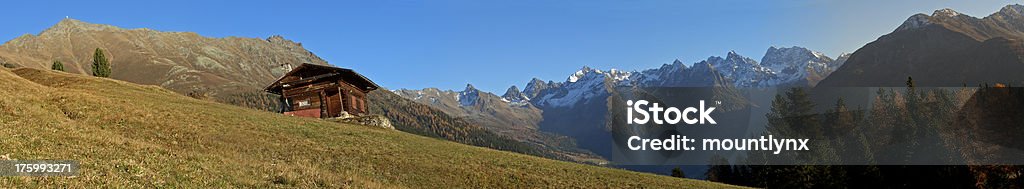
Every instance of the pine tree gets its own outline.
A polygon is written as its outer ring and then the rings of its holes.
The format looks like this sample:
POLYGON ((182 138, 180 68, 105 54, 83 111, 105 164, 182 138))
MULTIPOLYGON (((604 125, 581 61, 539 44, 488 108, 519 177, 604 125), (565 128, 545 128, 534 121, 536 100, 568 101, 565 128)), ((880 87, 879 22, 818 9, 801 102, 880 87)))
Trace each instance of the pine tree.
POLYGON ((673 177, 682 178, 686 178, 685 174, 681 169, 680 167, 676 167, 671 170, 671 176, 673 177))
POLYGON ((788 110, 789 115, 784 116, 790 127, 800 135, 806 138, 822 138, 824 134, 822 129, 819 124, 817 115, 814 111, 814 104, 810 99, 809 94, 802 88, 791 88, 786 94, 787 102, 789 103, 788 110))
POLYGON ((921 103, 921 98, 913 80, 912 77, 908 77, 906 82, 907 92, 905 99, 904 105, 906 108, 904 116, 906 120, 904 124, 898 125, 894 131, 893 137, 898 138, 901 149, 901 162, 908 162, 912 160, 918 149, 917 141, 921 139, 919 131, 923 124, 923 112, 920 107, 921 103))
POLYGON ((840 134, 848 132, 852 127, 854 120, 853 113, 849 111, 845 104, 844 98, 839 97, 833 109, 826 110, 825 119, 826 124, 824 128, 825 130, 824 132, 826 136, 833 137, 839 136, 840 134))
POLYGON ((94 53, 92 67, 93 71, 93 75, 97 77, 109 77, 111 73, 111 68, 108 59, 106 58, 103 49, 97 48, 94 53))
POLYGON ((51 68, 52 70, 63 71, 65 71, 63 64, 58 60, 56 60, 52 63, 51 68))

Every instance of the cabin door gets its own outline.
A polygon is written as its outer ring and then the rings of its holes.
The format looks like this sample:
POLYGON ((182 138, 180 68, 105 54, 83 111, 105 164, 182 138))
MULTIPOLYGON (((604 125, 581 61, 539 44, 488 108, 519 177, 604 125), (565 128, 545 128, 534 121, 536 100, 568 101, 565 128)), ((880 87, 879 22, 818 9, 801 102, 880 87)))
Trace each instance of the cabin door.
POLYGON ((327 107, 326 111, 327 111, 329 117, 339 117, 343 108, 342 103, 341 95, 340 91, 328 91, 327 94, 326 98, 327 104, 326 102, 327 107))

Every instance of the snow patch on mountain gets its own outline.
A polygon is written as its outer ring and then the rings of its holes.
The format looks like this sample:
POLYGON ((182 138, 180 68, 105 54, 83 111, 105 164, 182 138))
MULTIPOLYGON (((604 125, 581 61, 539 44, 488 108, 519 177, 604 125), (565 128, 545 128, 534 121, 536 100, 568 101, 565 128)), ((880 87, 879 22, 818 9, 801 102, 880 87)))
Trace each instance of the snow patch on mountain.
POLYGON ((529 105, 530 100, 531 99, 522 92, 514 85, 505 91, 507 92, 501 96, 501 100, 507 103, 511 106, 525 106, 529 105))
POLYGON ((734 86, 743 87, 765 87, 771 85, 764 81, 773 81, 775 76, 770 69, 761 66, 757 61, 740 55, 734 51, 730 51, 724 59, 716 56, 710 57, 706 60, 697 64, 705 64, 709 65, 722 76, 733 81, 734 86))
POLYGON ((948 8, 944 8, 944 9, 937 10, 933 12, 932 16, 947 17, 953 17, 962 15, 962 14, 952 9, 948 8))
POLYGON ((903 22, 895 31, 902 31, 920 28, 933 24, 930 20, 930 16, 923 14, 915 14, 903 22))
POLYGON ((811 75, 824 75, 834 70, 834 60, 819 52, 812 51, 802 47, 779 48, 772 46, 768 50, 762 60, 762 65, 770 69, 776 77, 776 83, 791 83, 806 79, 811 75))
POLYGON ((537 78, 533 78, 526 86, 523 90, 524 95, 525 95, 530 98, 534 98, 542 91, 550 88, 557 87, 558 87, 558 84, 552 81, 548 81, 546 82, 537 78))
POLYGON ((569 76, 566 82, 559 84, 561 87, 549 89, 536 98, 535 97, 534 105, 546 107, 561 107, 574 105, 577 102, 591 99, 592 98, 608 92, 604 90, 605 79, 608 78, 614 82, 618 78, 624 80, 629 78, 631 73, 611 70, 607 72, 593 69, 589 67, 583 67, 580 70, 569 76))
POLYGON ((678 60, 674 60, 672 64, 664 64, 660 67, 655 69, 651 69, 645 70, 638 72, 634 78, 634 84, 642 86, 671 86, 670 83, 680 83, 675 80, 680 80, 684 78, 683 76, 684 74, 683 72, 687 70, 687 66, 683 63, 677 59, 678 60))

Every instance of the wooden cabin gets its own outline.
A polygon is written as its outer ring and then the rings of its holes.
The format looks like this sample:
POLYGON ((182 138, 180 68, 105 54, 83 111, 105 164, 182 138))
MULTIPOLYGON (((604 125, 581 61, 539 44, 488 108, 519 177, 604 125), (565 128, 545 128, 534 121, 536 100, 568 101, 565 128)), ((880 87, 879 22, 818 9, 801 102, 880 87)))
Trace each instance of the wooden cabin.
POLYGON ((322 118, 340 117, 346 114, 353 115, 364 115, 367 111, 367 93, 380 87, 377 84, 350 69, 341 68, 330 66, 310 64, 301 64, 265 88, 267 92, 280 95, 280 101, 282 105, 281 112, 286 115, 305 117, 322 118))

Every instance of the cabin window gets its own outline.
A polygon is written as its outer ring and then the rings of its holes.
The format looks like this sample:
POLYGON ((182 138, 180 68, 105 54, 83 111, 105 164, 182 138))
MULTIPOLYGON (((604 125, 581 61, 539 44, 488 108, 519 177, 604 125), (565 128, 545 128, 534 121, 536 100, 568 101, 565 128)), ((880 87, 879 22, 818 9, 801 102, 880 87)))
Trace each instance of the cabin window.
POLYGON ((361 99, 356 98, 355 100, 354 109, 359 110, 361 112, 363 111, 362 104, 362 103, 361 99))
POLYGON ((310 106, 309 100, 301 100, 303 101, 298 101, 298 105, 299 107, 303 107, 310 106))
POLYGON ((359 99, 359 105, 360 109, 364 112, 366 111, 365 100, 363 99, 359 99))
POLYGON ((358 107, 357 100, 354 96, 350 94, 350 95, 347 96, 351 105, 352 112, 353 110, 354 112, 357 108, 358 107))

